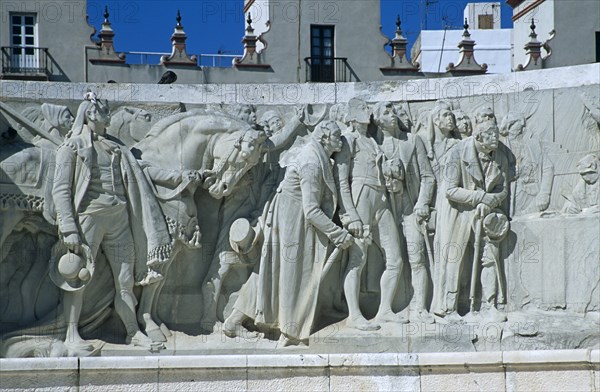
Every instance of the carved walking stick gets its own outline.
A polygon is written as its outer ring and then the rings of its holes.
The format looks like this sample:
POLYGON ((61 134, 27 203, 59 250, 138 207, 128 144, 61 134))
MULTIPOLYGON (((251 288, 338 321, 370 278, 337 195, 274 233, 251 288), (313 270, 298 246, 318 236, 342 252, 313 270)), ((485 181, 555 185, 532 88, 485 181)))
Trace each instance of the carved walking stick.
POLYGON ((472 270, 470 292, 470 308, 473 312, 475 302, 477 277, 479 270, 479 256, 481 252, 481 241, 482 221, 481 217, 475 216, 475 237, 473 261, 472 270))
POLYGON ((435 263, 433 255, 432 246, 431 246, 428 232, 427 227, 427 220, 423 219, 419 225, 420 226, 421 232, 424 238, 426 248, 427 256, 429 260, 429 262, 432 268, 435 268, 435 263))

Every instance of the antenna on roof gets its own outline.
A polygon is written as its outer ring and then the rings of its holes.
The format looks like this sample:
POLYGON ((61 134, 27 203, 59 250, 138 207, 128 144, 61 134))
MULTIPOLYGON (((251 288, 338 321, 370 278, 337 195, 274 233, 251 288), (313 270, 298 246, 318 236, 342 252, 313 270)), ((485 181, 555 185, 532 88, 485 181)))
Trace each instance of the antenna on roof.
POLYGON ((420 19, 421 25, 421 30, 427 30, 428 26, 427 27, 427 23, 429 7, 434 4, 438 3, 438 0, 423 0, 420 4, 421 12, 421 21, 420 19))

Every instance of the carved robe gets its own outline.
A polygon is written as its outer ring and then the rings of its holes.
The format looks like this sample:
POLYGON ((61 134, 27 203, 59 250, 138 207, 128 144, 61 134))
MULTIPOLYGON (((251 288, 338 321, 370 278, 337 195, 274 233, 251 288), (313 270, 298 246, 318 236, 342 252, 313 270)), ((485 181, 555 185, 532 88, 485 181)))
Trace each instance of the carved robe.
POLYGON ((473 136, 459 142, 450 152, 446 165, 443 188, 446 194, 440 194, 440 208, 438 212, 438 222, 435 242, 436 246, 435 253, 436 263, 433 300, 431 308, 432 312, 441 315, 445 315, 457 310, 461 283, 466 259, 473 253, 472 248, 475 240, 483 241, 474 237, 474 219, 478 201, 475 192, 480 191, 495 195, 499 206, 508 194, 508 159, 502 145, 493 153, 493 158, 486 171, 483 163, 478 155, 473 136))
POLYGON ((264 243, 261 256, 256 293, 256 310, 237 308, 255 320, 255 324, 278 328, 287 336, 298 339, 305 339, 309 337, 315 318, 320 282, 324 264, 332 249, 330 242, 337 244, 342 243, 347 233, 331 220, 337 206, 336 189, 333 178, 331 162, 320 144, 311 139, 307 144, 294 152, 286 166, 286 173, 270 206, 266 219, 264 243))

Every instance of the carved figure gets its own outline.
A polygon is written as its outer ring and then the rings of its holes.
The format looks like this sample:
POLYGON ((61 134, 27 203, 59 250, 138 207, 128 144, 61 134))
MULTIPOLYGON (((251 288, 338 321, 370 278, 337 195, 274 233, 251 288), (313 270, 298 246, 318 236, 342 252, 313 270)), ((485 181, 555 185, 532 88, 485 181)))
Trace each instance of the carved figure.
MULTIPOLYGON (((35 125, 45 132, 53 136, 62 140, 67 133, 71 128, 73 124, 74 118, 67 106, 44 103, 39 107, 30 107, 25 109, 22 114, 35 125)), ((36 134, 31 141, 35 145, 42 147, 54 149, 57 146, 36 134)))
POLYGON ((461 139, 464 139, 471 136, 473 128, 472 123, 469 117, 463 110, 459 109, 454 109, 453 113, 455 117, 456 125, 456 130, 461 139))
POLYGON ((428 151, 431 161, 432 168, 438 184, 441 184, 441 177, 444 171, 444 165, 450 150, 458 141, 452 134, 456 127, 455 117, 452 111, 452 107, 446 102, 438 101, 432 110, 428 122, 428 127, 419 131, 418 135, 422 137, 428 151))
POLYGON ((581 177, 574 189, 570 197, 564 196, 567 200, 563 209, 564 213, 577 214, 587 211, 592 213, 600 211, 600 173, 600 159, 597 154, 588 154, 581 159, 577 164, 577 169, 581 177))
POLYGON ((335 122, 325 121, 317 126, 304 145, 292 147, 282 158, 281 164, 286 170, 284 179, 280 185, 266 215, 264 231, 264 243, 261 256, 259 273, 245 284, 230 316, 225 322, 224 331, 231 335, 235 334, 235 328, 248 318, 253 319, 256 325, 281 330, 282 345, 306 343, 314 323, 320 285, 326 262, 332 253, 331 244, 344 249, 353 243, 353 237, 344 229, 336 225, 332 220, 337 204, 337 193, 330 158, 331 154, 341 149, 341 131, 335 122))
POLYGON ((152 116, 149 112, 141 108, 129 107, 123 107, 111 116, 111 121, 110 125, 107 129, 108 134, 117 138, 122 141, 125 145, 130 147, 144 138, 151 128, 152 116))
POLYGON ((444 178, 444 194, 438 196, 443 200, 438 211, 438 222, 436 236, 436 271, 432 309, 435 314, 453 320, 458 318, 460 289, 468 275, 465 271, 466 258, 472 251, 475 274, 471 274, 471 297, 472 303, 477 281, 477 268, 482 264, 481 278, 482 290, 481 309, 484 315, 494 321, 505 321, 505 316, 497 311, 495 307, 498 297, 498 266, 499 259, 498 244, 506 233, 508 229, 504 223, 506 217, 498 209, 508 194, 508 159, 498 143, 499 131, 493 120, 476 125, 473 136, 459 142, 451 151, 446 166, 444 178), (488 239, 481 252, 482 230, 486 230, 488 239))
POLYGON ((514 157, 514 162, 509 162, 512 169, 511 198, 511 212, 513 216, 546 210, 549 206, 554 176, 554 167, 547 155, 546 150, 539 139, 533 135, 524 135, 526 127, 526 120, 523 114, 510 111, 503 120, 500 129, 500 134, 505 138, 506 144, 514 157))
POLYGON ((475 112, 475 121, 476 125, 487 121, 491 121, 497 124, 497 120, 494 112, 493 109, 487 106, 480 106, 475 112))
MULTIPOLYGON (((106 127, 111 120, 106 102, 98 101, 93 93, 87 93, 84 101, 79 107, 74 125, 69 136, 59 148, 56 157, 57 169, 54 182, 53 195, 60 238, 74 258, 73 264, 79 256, 93 265, 98 250, 102 248, 113 273, 116 292, 114 300, 115 308, 127 331, 127 342, 148 347, 153 342, 139 330, 135 312, 136 300, 133 293, 134 279, 134 267, 138 258, 137 266, 165 262, 170 257, 171 239, 157 201, 152 195, 151 187, 142 173, 133 155, 117 141, 106 137, 106 127)), ((74 276, 67 275, 61 267, 62 258, 57 267, 68 285, 73 285, 73 289, 66 289, 64 293, 64 310, 67 327, 65 346, 77 353, 88 351, 93 348, 79 336, 78 326, 86 280, 92 279, 84 268, 74 269, 74 276)))
POLYGON ((396 114, 393 106, 388 102, 378 102, 373 109, 373 118, 382 137, 381 147, 388 160, 398 161, 403 166, 404 176, 404 191, 397 195, 390 193, 390 201, 395 220, 401 224, 405 238, 406 249, 412 273, 413 301, 416 316, 412 319, 431 323, 435 319, 428 313, 426 301, 429 291, 429 285, 428 266, 425 241, 429 241, 426 226, 426 222, 430 214, 430 205, 433 199, 435 180, 422 139, 415 135, 405 132, 399 132, 395 119, 396 114))
MULTIPOLYGON (((381 293, 381 301, 375 320, 379 322, 396 322, 405 323, 409 320, 392 312, 392 304, 398 285, 403 259, 399 239, 400 234, 385 193, 386 189, 382 168, 385 156, 374 139, 366 135, 370 119, 369 111, 364 101, 354 98, 349 101, 347 117, 350 123, 351 131, 344 134, 344 142, 341 151, 334 156, 339 179, 341 207, 340 212, 342 222, 349 232, 358 239, 349 249, 349 263, 344 280, 344 293, 348 303, 349 315, 346 326, 363 330, 374 330, 380 328, 378 324, 367 321, 362 314, 359 307, 359 296, 362 271, 367 261, 367 251, 371 239, 383 250, 386 266, 380 281, 381 293)), ((390 120, 396 127, 396 119, 392 113, 390 120)))

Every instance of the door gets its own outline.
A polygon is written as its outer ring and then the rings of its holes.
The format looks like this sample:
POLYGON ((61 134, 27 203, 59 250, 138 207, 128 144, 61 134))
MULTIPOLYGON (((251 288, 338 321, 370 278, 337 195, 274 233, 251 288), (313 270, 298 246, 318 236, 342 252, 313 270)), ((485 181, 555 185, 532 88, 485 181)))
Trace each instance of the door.
POLYGON ((29 14, 11 14, 11 66, 14 72, 21 72, 34 71, 39 69, 39 58, 36 46, 36 37, 35 30, 36 26, 35 15, 29 14))
POLYGON ((335 82, 334 59, 334 26, 327 26, 311 25, 311 81, 318 82, 335 82))

